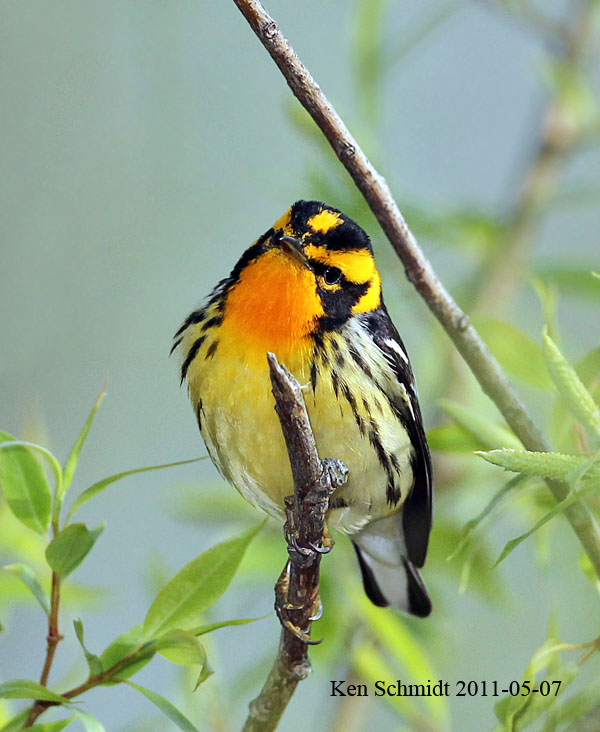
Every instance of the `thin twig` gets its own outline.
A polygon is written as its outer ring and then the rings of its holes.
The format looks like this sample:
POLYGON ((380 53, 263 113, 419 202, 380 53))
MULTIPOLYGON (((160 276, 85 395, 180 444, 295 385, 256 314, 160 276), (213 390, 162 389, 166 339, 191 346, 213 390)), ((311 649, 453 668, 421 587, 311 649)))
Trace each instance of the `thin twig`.
POLYGON ((60 598, 60 579, 57 573, 53 571, 52 575, 51 594, 51 603, 49 617, 47 641, 47 653, 40 679, 40 685, 46 686, 57 646, 60 641, 63 637, 59 632, 58 622, 60 598))
MULTIPOLYGON (((403 264, 407 276, 451 338, 485 392, 496 405, 509 425, 528 450, 546 451, 551 448, 533 421, 496 360, 465 314, 458 306, 438 278, 407 225, 384 178, 376 171, 318 85, 300 60, 274 20, 257 0, 233 0, 282 73, 294 94, 312 117, 357 185, 403 264)), ((596 572, 600 578, 600 533, 596 523, 586 506, 580 502, 571 506, 566 513, 596 572)), ((569 490, 566 484, 552 481, 547 484, 558 501, 564 500, 569 490)))
POLYGON ((276 605, 283 627, 277 656, 267 679, 258 697, 252 701, 243 732, 269 732, 275 729, 299 681, 307 677, 311 670, 308 652, 311 618, 318 601, 320 553, 313 548, 321 548, 325 520, 330 494, 336 486, 344 482, 347 470, 338 460, 320 460, 299 384, 284 366, 280 365, 274 355, 269 352, 268 357, 276 411, 279 417, 288 452, 294 484, 294 500, 289 512, 286 532, 291 556, 276 589, 276 605), (287 611, 280 595, 283 587, 286 593, 287 611), (299 632, 291 632, 294 626, 299 632))
MULTIPOLYGON (((60 578, 56 572, 52 572, 51 596, 50 609, 48 623, 47 646, 46 654, 44 663, 40 678, 40 684, 46 687, 58 643, 64 637, 60 634, 58 625, 59 615, 60 593, 60 578)), ((39 705, 39 702, 32 707, 25 723, 25 727, 31 726, 37 718, 46 708, 39 705)))

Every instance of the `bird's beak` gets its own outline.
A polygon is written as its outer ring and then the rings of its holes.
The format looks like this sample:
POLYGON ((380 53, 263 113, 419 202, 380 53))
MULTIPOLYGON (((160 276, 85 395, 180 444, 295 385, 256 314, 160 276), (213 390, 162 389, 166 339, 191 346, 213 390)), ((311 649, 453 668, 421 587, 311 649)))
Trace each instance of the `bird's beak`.
POLYGON ((301 241, 293 237, 284 235, 284 236, 279 237, 280 246, 283 252, 293 257, 303 266, 311 270, 311 268, 309 261, 305 254, 304 254, 301 241))

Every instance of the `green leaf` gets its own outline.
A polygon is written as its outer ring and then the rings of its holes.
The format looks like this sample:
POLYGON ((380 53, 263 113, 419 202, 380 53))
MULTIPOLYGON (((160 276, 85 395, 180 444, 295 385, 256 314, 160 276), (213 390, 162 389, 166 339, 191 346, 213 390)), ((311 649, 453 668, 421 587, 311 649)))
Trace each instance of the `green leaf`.
POLYGON ((467 522, 463 528, 461 538, 454 551, 447 557, 447 561, 451 561, 463 551, 470 542, 475 531, 481 523, 493 510, 502 500, 507 494, 526 480, 528 476, 518 475, 513 478, 504 485, 491 499, 480 513, 473 519, 467 522))
POLYGON ((238 537, 212 547, 185 566, 159 593, 149 609, 144 622, 144 633, 146 638, 154 638, 171 629, 191 630, 200 622, 203 612, 221 596, 231 582, 249 544, 266 522, 260 524, 246 531, 238 537))
POLYGON ((81 710, 76 710, 77 717, 79 718, 87 732, 106 732, 104 726, 94 717, 88 713, 81 710))
POLYGON ((587 388, 592 391, 594 383, 598 384, 600 377, 600 347, 597 347, 583 357, 576 365, 576 370, 579 377, 587 388))
POLYGON ((45 554, 49 565, 61 578, 65 578, 76 569, 91 549, 104 528, 104 524, 91 531, 82 523, 69 525, 54 538, 47 547, 45 554))
POLYGON ((481 450, 487 447, 461 426, 455 423, 447 423, 427 430, 427 439, 429 446, 432 451, 463 453, 471 453, 477 450, 481 450))
POLYGON ((0 728, 0 732, 20 732, 23 728, 23 726, 29 714, 29 708, 27 708, 11 719, 3 726, 0 728))
MULTIPOLYGON (((381 650, 366 641, 361 641, 352 650, 352 656, 353 664, 363 679, 372 684, 381 679, 394 679, 398 678, 396 671, 387 661, 381 650)), ((393 708, 396 713, 400 712, 404 716, 413 724, 413 730, 429 729, 433 727, 430 720, 424 720, 421 712, 414 700, 405 696, 390 696, 386 695, 382 698, 393 708)), ((425 698, 421 697, 420 702, 425 698)))
POLYGON ((106 393, 106 382, 96 401, 80 433, 77 438, 65 463, 63 469, 63 481, 61 491, 56 493, 56 498, 53 510, 53 516, 57 521, 59 515, 63 500, 72 480, 82 448, 88 435, 95 416, 106 393))
POLYGON ((500 555, 494 565, 494 568, 500 564, 517 546, 557 515, 563 512, 570 506, 589 492, 597 490, 597 486, 592 483, 583 488, 572 492, 562 501, 557 504, 548 512, 543 517, 537 521, 533 527, 523 534, 507 542, 500 555))
MULTIPOLYGON (((406 670, 408 677, 415 683, 426 683, 431 679, 440 678, 431 664, 425 650, 417 641, 414 634, 409 628, 405 620, 398 615, 390 613, 383 613, 371 603, 361 594, 356 599, 356 604, 367 621, 369 628, 393 658, 398 659, 406 670)), ((435 696, 423 697, 423 704, 428 708, 436 728, 446 729, 450 727, 449 708, 444 697, 435 696)), ((394 675, 387 678, 394 679, 401 677, 394 675)), ((376 678, 385 678, 380 675, 376 678)))
POLYGON ((144 641, 143 626, 140 624, 128 630, 112 642, 101 655, 101 660, 103 671, 107 671, 128 656, 132 656, 125 665, 119 668, 117 675, 119 679, 125 679, 135 674, 150 661, 155 654, 155 650, 152 644, 144 641))
POLYGON ((206 659, 206 651, 195 635, 191 631, 175 630, 171 630, 152 642, 155 649, 165 658, 173 663, 184 666, 197 665, 202 666, 206 659))
POLYGON ((185 666, 199 666, 199 674, 193 691, 195 691, 201 683, 207 679, 212 672, 207 664, 206 650, 192 631, 171 630, 153 642, 153 645, 162 656, 173 663, 185 666))
POLYGON ((600 438, 600 411, 591 395, 582 382, 574 369, 566 360, 545 328, 543 334, 544 354, 549 372, 560 394, 573 414, 586 429, 598 439, 600 438))
POLYGON ((14 574, 28 587, 43 609, 48 615, 50 611, 50 603, 34 571, 28 565, 21 563, 15 563, 2 567, 3 570, 14 574))
POLYGON ((20 680, 10 681, 0 684, 0 698, 11 699, 29 699, 51 701, 63 705, 71 703, 71 701, 62 697, 36 682, 29 680, 18 679, 20 680))
POLYGON ((30 450, 46 451, 36 445, 16 440, 9 434, 0 431, 0 484, 3 490, 7 504, 17 519, 26 526, 41 535, 45 535, 49 528, 52 498, 51 491, 42 467, 30 450))
POLYGON ((543 311, 545 323, 551 336, 554 338, 558 331, 556 314, 557 300, 557 295, 555 289, 548 285, 538 277, 534 276, 530 278, 530 283, 534 291, 537 296, 543 311))
POLYGON ((588 465, 586 458, 552 452, 535 452, 523 450, 502 449, 485 452, 478 451, 475 453, 487 461, 508 471, 517 472, 532 476, 539 476, 552 479, 565 479, 572 471, 588 465))
POLYGON ((89 652, 86 647, 84 641, 84 629, 82 621, 76 618, 73 622, 77 638, 84 653, 89 669, 91 676, 97 676, 101 674, 103 670, 102 663, 98 656, 89 652))
POLYGON ((75 511, 113 483, 131 475, 183 465, 206 459, 207 455, 202 457, 194 459, 147 467, 126 471, 113 475, 95 483, 84 491, 74 502, 70 509, 67 518, 69 522, 75 511))
MULTIPOLYGON (((502 699, 495 705, 495 713, 504 725, 504 729, 514 732, 521 732, 538 719, 552 707, 560 703, 559 699, 552 692, 546 696, 533 692, 528 695, 509 696, 502 699)), ((560 697, 564 692, 565 688, 576 678, 579 667, 575 664, 556 665, 544 680, 551 682, 560 682, 560 697)), ((539 688, 539 683, 533 684, 535 674, 529 665, 522 679, 532 682, 532 689, 539 688)))
POLYGON ((124 682, 142 694, 154 704, 178 727, 185 732, 199 732, 195 726, 170 702, 159 694, 144 687, 138 685, 128 680, 124 682))
POLYGON ((60 732, 71 723, 75 719, 72 717, 67 719, 48 723, 44 723, 36 724, 26 729, 30 732, 60 732))
POLYGON ((254 618, 237 619, 222 621, 195 627, 190 631, 196 636, 203 635, 223 627, 245 625, 260 620, 264 619, 270 616, 270 614, 254 618))
POLYGON ((482 443, 487 448, 493 448, 503 447, 521 449, 522 444, 518 438, 506 428, 496 424, 477 414, 472 410, 459 404, 443 398, 439 403, 446 413, 451 417, 476 440, 482 443))
POLYGON ((503 321, 481 317, 474 317, 473 322, 494 355, 508 373, 535 387, 552 390, 553 384, 547 372, 540 345, 532 338, 528 336, 512 325, 503 321))
POLYGON ((210 676, 214 674, 214 671, 207 660, 206 660, 200 671, 199 675, 194 686, 193 691, 196 691, 200 685, 206 681, 210 676))

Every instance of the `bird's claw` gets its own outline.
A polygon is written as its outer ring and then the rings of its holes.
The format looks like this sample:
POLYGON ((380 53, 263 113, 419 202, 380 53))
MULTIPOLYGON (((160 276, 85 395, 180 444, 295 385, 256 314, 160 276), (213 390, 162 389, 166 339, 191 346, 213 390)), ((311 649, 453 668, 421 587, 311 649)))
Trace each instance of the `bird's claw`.
POLYGON ((326 545, 324 542, 322 546, 318 546, 312 543, 309 544, 311 550, 321 555, 325 555, 329 553, 332 549, 334 545, 326 545))
POLYGON ((317 594, 316 600, 313 606, 309 619, 311 622, 320 620, 323 615, 323 604, 319 596, 317 594))

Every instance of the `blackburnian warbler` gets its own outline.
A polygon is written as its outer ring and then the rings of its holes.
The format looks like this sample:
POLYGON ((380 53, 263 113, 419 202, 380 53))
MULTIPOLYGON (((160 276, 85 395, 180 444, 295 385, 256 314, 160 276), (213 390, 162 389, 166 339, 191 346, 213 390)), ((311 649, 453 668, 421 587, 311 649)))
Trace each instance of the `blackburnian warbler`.
POLYGON ((187 381, 199 426, 211 458, 221 473, 248 501, 276 517, 283 517, 284 498, 294 492, 286 447, 274 406, 266 354, 272 351, 304 387, 304 397, 320 456, 340 459, 349 469, 348 481, 331 496, 328 526, 350 534, 356 551, 367 596, 378 606, 390 605, 422 617, 428 615, 432 607, 418 570, 424 564, 431 525, 432 471, 412 370, 406 350, 385 308, 370 240, 364 230, 338 210, 315 201, 298 201, 244 253, 229 275, 217 285, 203 306, 190 314, 176 334, 173 348, 182 353, 181 379, 187 381))

